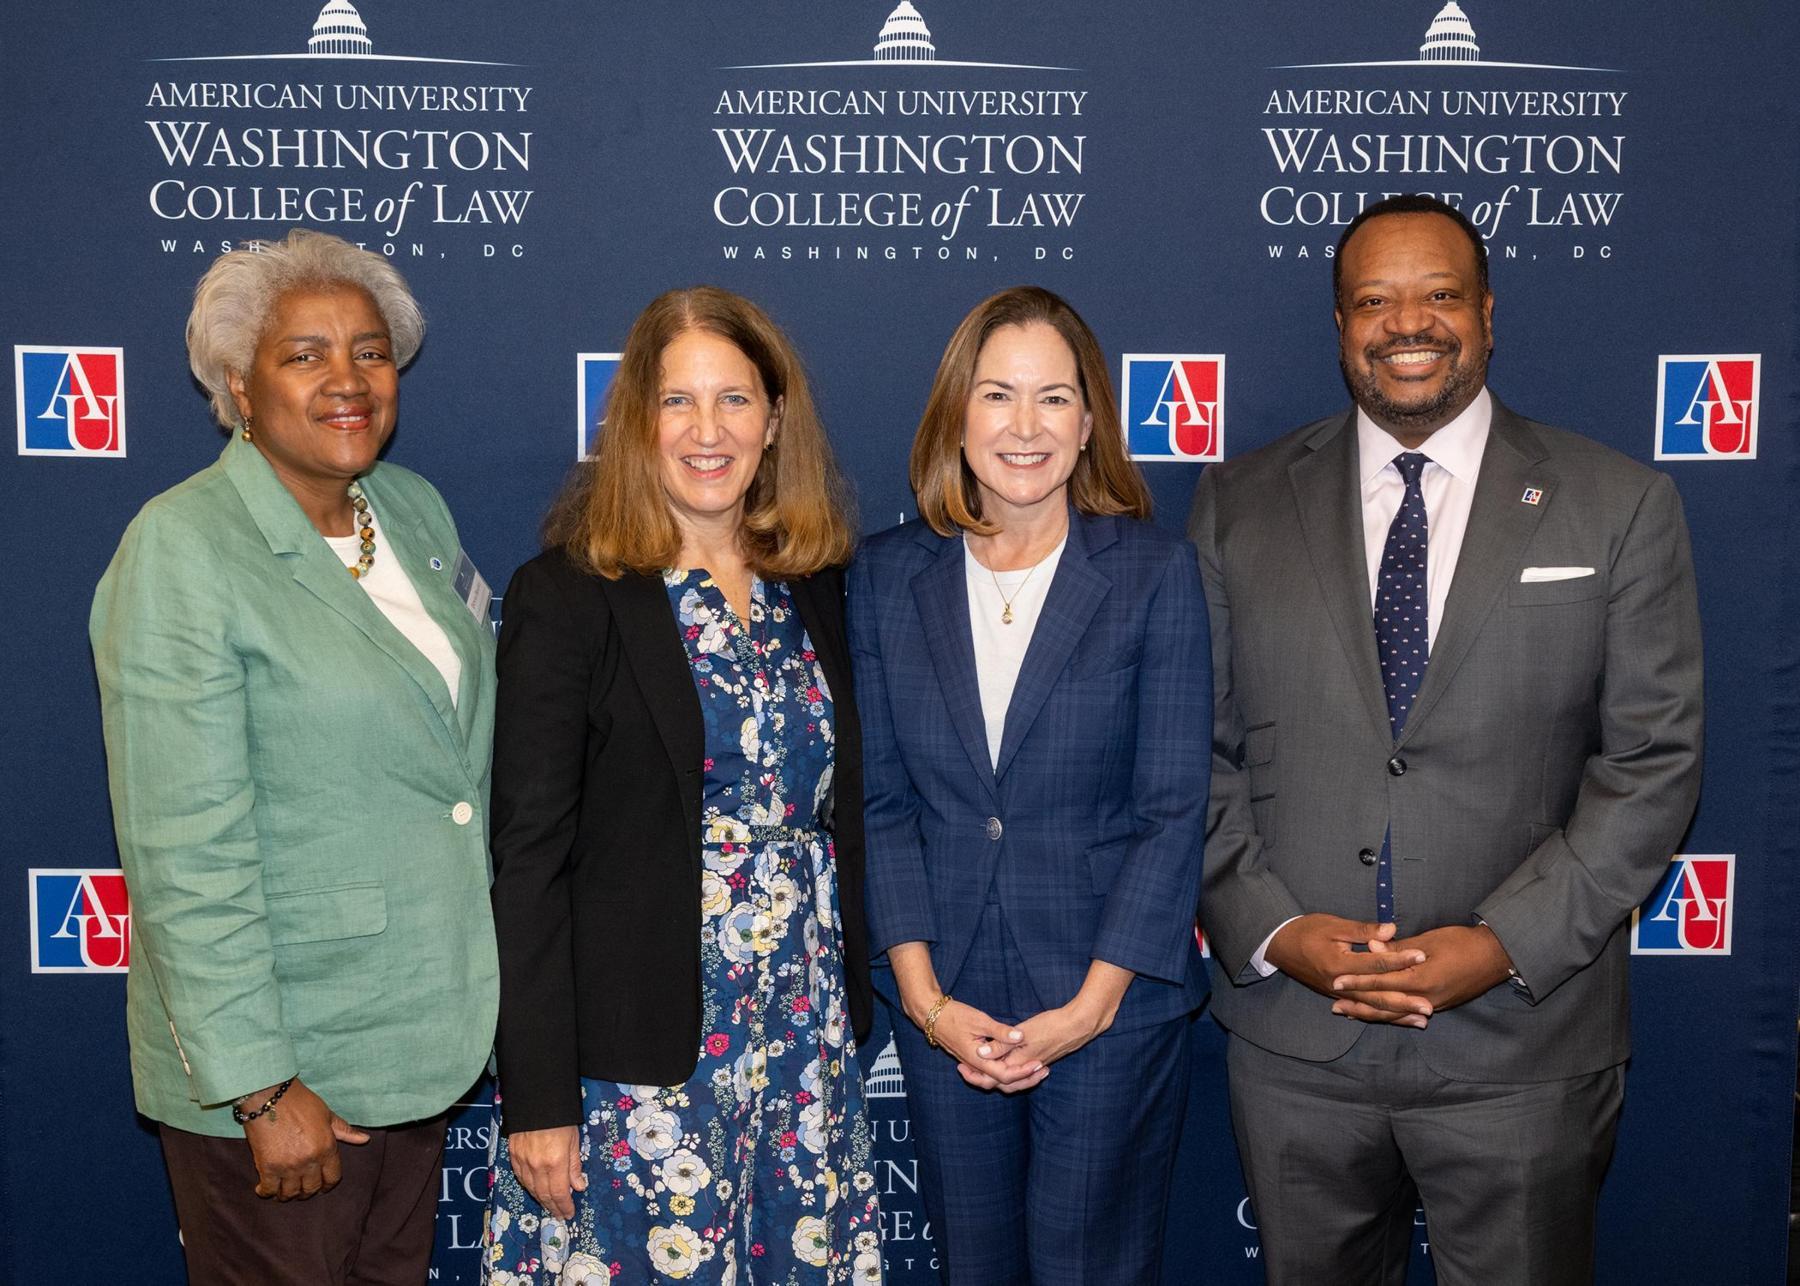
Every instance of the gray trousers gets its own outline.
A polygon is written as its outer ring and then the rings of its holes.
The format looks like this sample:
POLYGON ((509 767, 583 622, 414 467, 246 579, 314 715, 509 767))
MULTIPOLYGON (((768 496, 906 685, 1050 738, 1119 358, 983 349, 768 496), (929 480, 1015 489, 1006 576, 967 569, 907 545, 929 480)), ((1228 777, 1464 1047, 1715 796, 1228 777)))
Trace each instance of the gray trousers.
POLYGON ((1452 1081, 1434 1072, 1420 1055, 1417 1031, 1371 1024, 1345 1056, 1317 1064, 1269 1052, 1232 1035, 1227 1062, 1232 1116, 1270 1286, 1402 1286, 1406 1277, 1416 1203, 1425 1207, 1429 1251, 1441 1286, 1583 1286, 1593 1280, 1595 1212, 1600 1185, 1611 1156, 1623 1091, 1623 1065, 1572 1079, 1517 1084, 1452 1081))

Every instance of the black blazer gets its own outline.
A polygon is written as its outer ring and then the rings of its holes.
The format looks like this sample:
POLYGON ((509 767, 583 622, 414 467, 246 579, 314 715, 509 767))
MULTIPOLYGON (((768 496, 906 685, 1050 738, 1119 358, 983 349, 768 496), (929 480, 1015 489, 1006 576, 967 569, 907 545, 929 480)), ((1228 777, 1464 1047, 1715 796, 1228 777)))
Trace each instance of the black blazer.
MULTIPOLYGON (((679 1085, 694 1073, 700 1044, 701 827, 703 719, 685 649, 660 576, 628 574, 612 581, 580 571, 563 551, 552 549, 519 568, 504 597, 493 774, 493 901, 500 955, 501 997, 497 1054, 506 1133, 579 1123, 579 1077, 656 1085, 679 1085)), ((836 728, 833 831, 852 1028, 864 1036, 871 1018, 863 887, 862 749, 843 620, 841 571, 830 569, 787 583, 834 697, 836 728)))

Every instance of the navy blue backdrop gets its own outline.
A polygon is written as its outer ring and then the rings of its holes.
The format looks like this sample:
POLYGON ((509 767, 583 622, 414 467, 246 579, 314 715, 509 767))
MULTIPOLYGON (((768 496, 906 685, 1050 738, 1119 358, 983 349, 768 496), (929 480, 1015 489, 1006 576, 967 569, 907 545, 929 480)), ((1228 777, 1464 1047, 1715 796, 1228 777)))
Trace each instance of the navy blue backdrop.
MULTIPOLYGON (((220 438, 187 374, 181 331, 194 280, 228 243, 307 223, 393 255, 430 315, 390 455, 437 482, 458 518, 468 550, 497 589, 533 550, 544 504, 575 457, 585 408, 638 309, 668 285, 712 280, 762 301, 798 340, 870 531, 911 515, 904 458, 942 342, 968 307, 997 286, 1035 280, 1074 300, 1109 348, 1163 523, 1179 525, 1203 459, 1241 452, 1342 404, 1329 305, 1329 246, 1358 205, 1392 191, 1435 191, 1465 208, 1488 235, 1496 294, 1494 388, 1516 410, 1585 432, 1674 475, 1693 527, 1706 629, 1709 720, 1704 800, 1639 928, 1635 1053, 1617 1159, 1602 1204, 1603 1282, 1774 1283, 1782 1274, 1796 1019, 1796 462, 1797 138, 1792 82, 1800 25, 1790 7, 1756 3, 1568 5, 1549 0, 1275 0, 1265 4, 839 0, 689 0, 659 4, 365 0, 363 41, 310 48, 318 0, 173 0, 150 7, 73 0, 14 11, 0 53, 0 327, 19 450, 0 454, 0 548, 8 554, 0 892, 3 1279, 181 1281, 179 1248, 154 1137, 131 1111, 118 972, 130 924, 117 879, 85 615, 93 586, 136 507, 214 458, 220 438), (932 47, 895 62, 881 32, 924 27, 932 47)), ((1171 1223, 1171 1281, 1256 1282, 1258 1246, 1224 1112, 1220 1034, 1203 1020, 1171 1223)), ((900 1070, 879 1033, 864 1052, 880 1123, 891 1280, 934 1281, 930 1236, 914 1189, 900 1070)), ((473 1282, 489 1121, 476 1086, 450 1129, 436 1280, 473 1282)))

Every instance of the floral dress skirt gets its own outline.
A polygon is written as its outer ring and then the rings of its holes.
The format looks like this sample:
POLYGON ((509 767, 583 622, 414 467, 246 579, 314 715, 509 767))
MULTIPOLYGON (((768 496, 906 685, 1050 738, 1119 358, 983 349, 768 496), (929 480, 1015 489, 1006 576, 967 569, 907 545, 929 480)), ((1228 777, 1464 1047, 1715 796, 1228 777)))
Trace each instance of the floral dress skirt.
POLYGON ((557 1220, 536 1203, 512 1173, 506 1140, 496 1130, 482 1278, 491 1286, 624 1286, 673 1280, 736 1286, 808 1286, 882 1281, 878 1207, 870 1165, 871 1138, 848 1016, 833 851, 816 820, 829 809, 834 731, 830 693, 784 585, 753 582, 751 621, 742 623, 702 570, 664 576, 696 679, 706 731, 702 896, 702 1037, 697 1068, 685 1085, 662 1087, 582 1079, 581 1155, 588 1188, 575 1193, 575 1219, 557 1220))

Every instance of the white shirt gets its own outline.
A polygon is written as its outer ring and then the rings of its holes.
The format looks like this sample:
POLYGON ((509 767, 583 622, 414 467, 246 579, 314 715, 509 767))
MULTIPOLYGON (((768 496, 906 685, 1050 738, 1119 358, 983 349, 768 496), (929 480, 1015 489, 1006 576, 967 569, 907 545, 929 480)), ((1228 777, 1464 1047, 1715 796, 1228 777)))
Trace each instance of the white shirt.
POLYGON ((979 692, 991 763, 997 769, 1006 715, 1026 651, 1066 543, 1066 535, 1046 557, 1030 568, 994 573, 979 563, 965 541, 965 568, 979 692), (1011 624, 1001 619, 1010 603, 1011 624))
MULTIPOLYGON (((1417 450, 1428 458, 1419 482, 1427 516, 1428 649, 1436 641, 1471 511, 1478 472, 1491 427, 1492 399, 1485 387, 1457 417, 1431 434, 1417 450)), ((1356 421, 1361 506, 1371 608, 1376 598, 1380 564, 1389 529, 1405 495, 1405 481, 1392 460, 1407 449, 1358 407, 1356 421)), ((1250 965, 1265 978, 1278 971, 1265 957, 1271 938, 1292 919, 1277 926, 1251 957, 1250 965)))
MULTIPOLYGON (((1428 457, 1419 482, 1427 513, 1428 634, 1430 643, 1435 643, 1470 514, 1478 472, 1491 425, 1492 399, 1484 387, 1470 405, 1448 424, 1437 430, 1416 450, 1428 457)), ((1405 495, 1405 483, 1393 459, 1408 450, 1358 408, 1356 422, 1363 525, 1371 607, 1377 591, 1380 564, 1389 529, 1405 495)))
MULTIPOLYGON (((385 543, 371 506, 369 526, 374 527, 376 548, 372 567, 357 580, 377 608, 443 676, 453 705, 457 702, 461 663, 444 629, 426 611, 417 590, 401 566, 391 546, 385 543)), ((343 537, 324 537, 336 556, 348 567, 355 565, 361 554, 361 540, 354 534, 343 537)))

